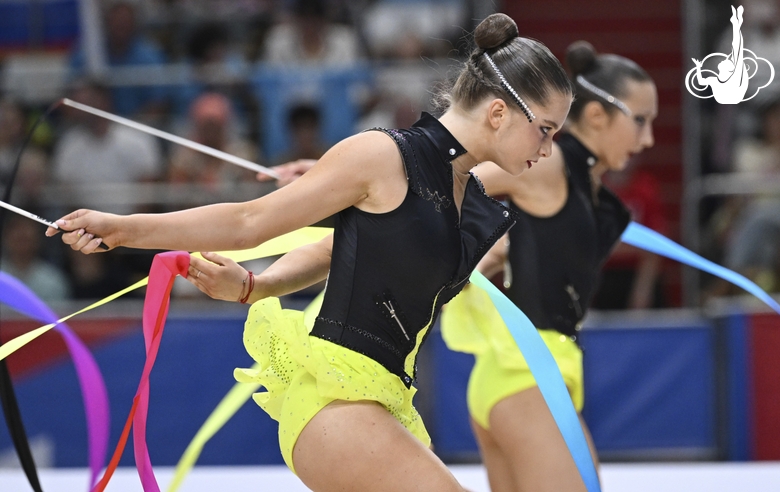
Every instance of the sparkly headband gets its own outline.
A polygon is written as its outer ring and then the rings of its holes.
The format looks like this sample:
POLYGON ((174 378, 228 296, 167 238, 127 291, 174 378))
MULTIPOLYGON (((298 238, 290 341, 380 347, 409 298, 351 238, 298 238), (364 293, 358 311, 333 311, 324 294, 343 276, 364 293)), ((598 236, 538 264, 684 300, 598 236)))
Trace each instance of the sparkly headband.
POLYGON ((502 73, 487 52, 483 54, 495 72, 499 79, 501 84, 505 89, 513 98, 527 117, 530 124, 536 117, 528 106, 507 81, 502 73))
POLYGON ((629 117, 632 113, 625 103, 610 94, 587 81, 582 75, 578 75, 575 80, 587 90, 604 99, 615 106, 629 117))

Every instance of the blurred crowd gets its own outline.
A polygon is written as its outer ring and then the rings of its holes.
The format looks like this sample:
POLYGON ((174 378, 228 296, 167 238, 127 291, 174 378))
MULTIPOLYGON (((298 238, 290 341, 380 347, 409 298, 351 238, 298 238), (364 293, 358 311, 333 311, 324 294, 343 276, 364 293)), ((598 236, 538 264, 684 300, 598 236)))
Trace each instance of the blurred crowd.
MULTIPOLYGON (((335 141, 372 126, 403 127, 413 124, 421 110, 430 110, 431 87, 448 76, 448 68, 457 60, 462 36, 476 21, 493 11, 475 12, 476 3, 462 0, 235 0, 110 0, 92 2, 98 8, 100 50, 107 70, 94 69, 94 48, 82 42, 86 35, 54 51, 61 56, 66 72, 56 98, 63 97, 137 121, 268 167, 296 159, 317 159, 335 141)), ((6 190, 23 147, 11 197, 14 204, 50 220, 83 206, 116 213, 174 210, 211 202, 252 198, 272 190, 273 184, 258 183, 253 172, 82 111, 62 105, 41 121, 28 144, 24 142, 34 121, 57 99, 25 101, 23 87, 7 87, 0 94, 0 190, 6 190)), ((46 301, 97 298, 118 290, 146 275, 154 252, 118 251, 111 255, 75 255, 43 236, 41 224, 8 214, 3 235, 2 269, 22 280, 46 301)), ((0 47, 0 75, 3 69, 2 55, 9 47, 0 47)))
MULTIPOLYGON (((5 190, 32 123, 60 96, 153 126, 268 167, 300 159, 316 159, 337 140, 371 127, 408 127, 423 110, 433 111, 431 93, 453 73, 453 68, 468 48, 462 36, 501 5, 475 0, 109 0, 98 2, 102 50, 108 71, 95 70, 88 47, 78 40, 56 50, 66 70, 57 96, 45 101, 24 99, 24 87, 7 87, 0 94, 0 190, 5 190)), ((13 190, 12 203, 51 220, 82 206, 118 213, 173 210, 217 201, 247 199, 269 192, 274 185, 255 181, 256 173, 63 105, 41 122, 22 154, 13 190)), ((744 177, 762 184, 761 192, 705 196, 701 201, 701 248, 706 257, 747 275, 769 291, 780 292, 780 185, 767 192, 767 184, 780 177, 780 81, 776 81, 756 98, 739 105, 719 105, 710 99, 703 103, 702 173, 744 177)), ((146 274, 154 252, 120 251, 111 255, 76 256, 43 237, 40 224, 8 216, 3 242, 2 269, 22 279, 46 300, 94 298, 118 290, 146 274)), ((602 309, 662 307, 670 305, 662 290, 660 259, 628 247, 619 247, 608 264, 594 307, 602 309)), ((604 178, 630 207, 636 220, 660 232, 669 233, 659 200, 659 184, 650 168, 632 165, 625 173, 604 178)), ((745 0, 744 45, 780 68, 780 11, 777 0, 745 0)), ((708 22, 724 26, 725 1, 706 0, 708 22)), ((708 51, 729 52, 729 29, 705 39, 708 51)), ((707 297, 738 293, 729 286, 708 278, 702 285, 707 297)), ((0 49, 0 76, 2 72, 5 49, 0 49)))
MULTIPOLYGON (((722 185, 703 188, 708 192, 700 202, 702 220, 701 251, 708 257, 747 276, 765 290, 774 293, 780 292, 780 82, 776 74, 773 82, 756 93, 756 89, 767 83, 771 73, 763 63, 751 79, 746 98, 755 93, 755 97, 737 105, 723 105, 707 100, 704 106, 702 158, 704 178, 727 180, 709 182, 722 185)), ((747 0, 742 2, 745 8, 744 23, 741 29, 745 47, 771 63, 776 70, 780 69, 780 3, 776 0, 747 0)), ((740 294, 740 289, 722 281, 708 278, 703 285, 706 298, 740 294)), ((709 41, 709 52, 730 53, 732 32, 730 27, 709 41)), ((726 25, 720 17, 728 13, 728 2, 708 2, 713 17, 721 25, 726 25)))

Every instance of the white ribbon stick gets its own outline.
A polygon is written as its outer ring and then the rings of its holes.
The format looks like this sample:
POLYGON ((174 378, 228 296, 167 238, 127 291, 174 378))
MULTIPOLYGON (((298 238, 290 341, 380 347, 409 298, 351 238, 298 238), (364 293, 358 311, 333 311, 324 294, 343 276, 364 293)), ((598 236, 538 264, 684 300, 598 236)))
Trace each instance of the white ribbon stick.
MULTIPOLYGON (((0 207, 4 208, 8 210, 16 213, 22 216, 33 220, 47 226, 60 230, 64 232, 73 232, 69 231, 60 229, 56 223, 48 221, 36 215, 17 207, 0 200, 0 207)), ((108 246, 103 243, 98 244, 98 248, 105 250, 109 250, 108 246)))
POLYGON ((62 102, 66 105, 138 130, 170 141, 214 157, 250 170, 268 175, 276 179, 280 179, 279 174, 268 168, 239 157, 233 155, 163 131, 154 128, 104 111, 65 98, 62 102))
POLYGON ((0 207, 4 208, 27 218, 31 219, 40 223, 56 229, 60 229, 56 223, 50 222, 40 217, 22 209, 7 203, 3 201, 0 201, 0 207))

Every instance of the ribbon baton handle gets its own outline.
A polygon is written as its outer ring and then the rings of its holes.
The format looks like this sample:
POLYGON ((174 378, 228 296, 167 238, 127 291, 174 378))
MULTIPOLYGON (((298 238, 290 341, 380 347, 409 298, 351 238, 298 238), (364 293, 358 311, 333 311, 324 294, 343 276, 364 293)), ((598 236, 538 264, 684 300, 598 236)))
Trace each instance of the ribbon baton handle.
MULTIPOLYGON (((73 232, 61 229, 56 223, 49 221, 27 211, 15 206, 0 200, 0 207, 1 207, 25 217, 33 220, 49 227, 60 230, 63 232, 73 232)), ((104 250, 109 250, 108 246, 101 242, 98 247, 104 250)))

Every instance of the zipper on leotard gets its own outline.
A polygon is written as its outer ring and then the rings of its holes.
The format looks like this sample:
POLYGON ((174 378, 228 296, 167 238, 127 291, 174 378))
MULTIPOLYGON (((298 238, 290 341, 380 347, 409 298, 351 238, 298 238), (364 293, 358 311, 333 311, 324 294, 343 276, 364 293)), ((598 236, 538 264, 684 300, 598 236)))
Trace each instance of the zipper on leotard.
POLYGON ((582 309, 579 301, 580 297, 576 290, 572 284, 568 284, 565 288, 572 301, 572 304, 575 310, 578 319, 582 317, 582 309))
POLYGON ((400 328, 403 334, 408 341, 410 338, 406 331, 395 310, 393 306, 391 301, 387 300, 388 301, 382 301, 384 306, 388 311, 390 315, 396 322, 400 328))

